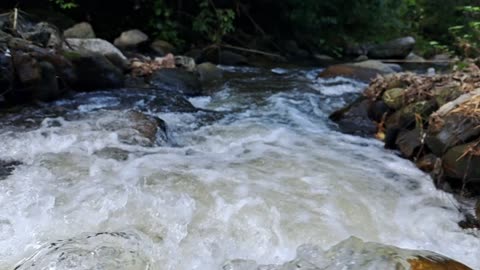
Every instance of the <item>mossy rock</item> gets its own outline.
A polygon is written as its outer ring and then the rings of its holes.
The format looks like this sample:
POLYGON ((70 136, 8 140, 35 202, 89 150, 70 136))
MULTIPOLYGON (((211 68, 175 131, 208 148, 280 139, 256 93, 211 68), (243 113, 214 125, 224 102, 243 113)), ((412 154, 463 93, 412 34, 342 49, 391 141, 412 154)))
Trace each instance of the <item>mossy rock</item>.
POLYGON ((447 86, 445 87, 437 88, 432 91, 433 95, 433 97, 437 103, 438 106, 440 107, 449 102, 454 100, 463 94, 459 86, 447 86))
POLYGON ((472 154, 467 153, 471 147, 476 148, 477 152, 479 147, 471 143, 465 144, 456 146, 452 148, 445 153, 442 158, 442 163, 445 175, 451 178, 461 181, 464 179, 468 182, 473 183, 480 185, 480 155, 472 154))
POLYGON ((405 89, 401 88, 393 88, 384 92, 382 99, 388 107, 392 109, 397 110, 401 108, 405 105, 405 98, 404 100, 405 89))

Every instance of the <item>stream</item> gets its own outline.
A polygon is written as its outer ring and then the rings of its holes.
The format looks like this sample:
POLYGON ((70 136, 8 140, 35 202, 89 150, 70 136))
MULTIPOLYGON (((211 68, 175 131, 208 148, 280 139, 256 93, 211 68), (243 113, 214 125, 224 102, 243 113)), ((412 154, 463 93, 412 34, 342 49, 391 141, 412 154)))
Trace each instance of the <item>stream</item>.
POLYGON ((190 102, 199 110, 170 109, 155 105, 156 92, 124 89, 77 94, 72 97, 26 109, 16 114, 3 115, 0 120, 0 160, 20 162, 0 182, 0 270, 67 270, 99 270, 214 269, 235 270, 260 269, 387 269, 374 259, 379 251, 362 241, 379 243, 405 249, 426 250, 438 253, 480 270, 480 232, 473 230, 463 230, 456 224, 463 218, 452 195, 436 190, 429 176, 418 170, 411 162, 384 148, 378 140, 341 134, 327 116, 354 99, 366 85, 345 78, 315 79, 318 69, 273 69, 223 67, 227 80, 209 89, 211 96, 190 98, 190 102), (142 143, 124 121, 124 112, 133 109, 163 119, 166 124, 166 135, 158 135, 154 146, 142 143), (327 251, 348 249, 364 249, 364 257, 356 259, 367 263, 352 268, 352 258, 337 256, 335 263, 326 261, 327 251), (317 260, 315 267, 305 262, 307 257, 317 260))

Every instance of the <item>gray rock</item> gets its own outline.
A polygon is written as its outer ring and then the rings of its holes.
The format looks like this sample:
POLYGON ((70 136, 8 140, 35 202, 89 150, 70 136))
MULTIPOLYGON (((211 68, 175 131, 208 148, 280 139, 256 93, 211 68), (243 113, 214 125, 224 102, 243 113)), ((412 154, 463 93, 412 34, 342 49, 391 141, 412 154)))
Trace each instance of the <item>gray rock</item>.
POLYGON ((175 65, 178 67, 184 68, 186 70, 191 72, 195 70, 196 66, 195 60, 193 58, 185 56, 176 56, 174 57, 175 61, 175 65))
POLYGON ((404 37, 386 42, 385 43, 371 46, 368 50, 368 57, 376 59, 403 59, 407 57, 412 51, 416 43, 414 37, 404 37))
POLYGON ((410 53, 409 53, 405 59, 410 61, 421 62, 425 62, 426 60, 422 57, 412 52, 410 53))
POLYGON ((87 51, 97 53, 104 55, 111 54, 117 54, 121 58, 126 60, 126 58, 121 51, 117 49, 114 45, 109 42, 105 40, 96 38, 92 39, 66 38, 66 44, 64 44, 63 48, 68 51, 87 51))
POLYGON ((174 46, 171 44, 165 41, 161 40, 156 40, 150 44, 150 48, 161 56, 164 56, 169 53, 173 53, 175 50, 174 46))
POLYGON ((220 69, 215 65, 211 63, 207 62, 197 65, 196 70, 199 75, 200 80, 203 82, 209 82, 219 80, 223 77, 223 73, 221 69, 220 69))
POLYGON ((142 43, 146 42, 148 40, 148 36, 144 33, 141 31, 137 29, 133 29, 133 30, 126 31, 122 33, 119 37, 115 39, 114 44, 116 46, 120 48, 132 48, 136 47, 142 43))
POLYGON ((95 33, 90 23, 86 22, 82 22, 77 24, 76 24, 70 28, 66 29, 64 32, 64 37, 67 38, 78 38, 87 39, 96 38, 95 33))
POLYGON ((174 68, 176 69, 161 69, 154 72, 150 79, 150 84, 156 87, 164 88, 167 90, 177 91, 185 95, 190 96, 197 96, 202 94, 202 87, 200 81, 197 76, 193 73, 182 69, 174 68))
POLYGON ((24 85, 31 85, 37 82, 41 79, 41 70, 39 64, 38 66, 38 61, 29 54, 21 51, 17 51, 12 54, 13 60, 13 64, 17 75, 20 82, 24 85))
POLYGON ((124 86, 125 78, 123 72, 109 61, 105 56, 99 53, 83 52, 71 52, 65 56, 73 63, 78 79, 75 85, 73 85, 74 89, 83 91, 105 89, 120 88, 124 86))
POLYGON ((366 60, 368 61, 357 62, 350 65, 352 65, 358 67, 366 68, 376 70, 383 74, 385 74, 397 72, 398 68, 400 72, 402 68, 397 65, 387 64, 382 63, 381 61, 371 60, 366 60))
POLYGON ((57 27, 53 25, 46 22, 40 22, 34 26, 31 30, 23 34, 26 40, 28 40, 45 48, 59 49, 62 47, 63 39, 61 33, 57 27))

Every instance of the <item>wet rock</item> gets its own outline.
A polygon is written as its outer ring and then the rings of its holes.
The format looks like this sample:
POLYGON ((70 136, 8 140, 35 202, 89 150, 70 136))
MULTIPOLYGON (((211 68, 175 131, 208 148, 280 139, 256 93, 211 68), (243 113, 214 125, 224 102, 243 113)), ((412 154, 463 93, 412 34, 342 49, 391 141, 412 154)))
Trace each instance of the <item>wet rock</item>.
POLYGON ((49 243, 38 248, 33 255, 20 261, 14 269, 17 270, 29 270, 48 269, 53 266, 58 269, 74 269, 78 270, 83 269, 152 269, 152 262, 142 245, 146 240, 139 234, 132 232, 99 232, 65 239, 49 243))
POLYGON ((408 158, 412 158, 416 155, 423 145, 422 142, 421 138, 422 134, 420 129, 417 128, 413 130, 404 130, 400 132, 399 132, 398 136, 396 140, 396 144, 398 148, 404 156, 408 158))
POLYGON ((361 81, 368 82, 378 76, 395 72, 391 67, 382 63, 377 61, 372 61, 367 61, 356 63, 334 65, 327 68, 319 74, 319 77, 324 78, 330 78, 340 76, 356 79, 361 81))
POLYGON ((136 111, 129 111, 127 114, 128 119, 133 123, 132 127, 140 133, 143 137, 147 138, 150 142, 154 143, 157 138, 157 132, 159 131, 166 132, 166 125, 164 121, 156 117, 148 116, 140 112, 136 111))
MULTIPOLYGON (((326 251, 316 246, 305 245, 301 246, 297 249, 297 258, 278 267, 267 267, 261 266, 253 269, 290 269, 311 270, 364 269, 387 270, 473 270, 467 266, 449 258, 433 252, 417 250, 409 250, 372 242, 365 242, 355 237, 351 237, 343 241, 326 251)), ((234 270, 247 269, 238 267, 240 266, 249 265, 245 263, 241 264, 232 264, 234 270)))
POLYGON ((124 82, 125 80, 123 72, 115 66, 104 56, 98 53, 72 52, 64 55, 73 63, 78 78, 78 82, 71 86, 78 90, 85 91, 103 89, 107 89, 120 88, 124 86, 124 82))
POLYGON ((466 182, 480 184, 480 155, 479 153, 480 149, 476 143, 469 143, 456 146, 449 149, 442 157, 442 162, 443 168, 445 175, 451 178, 456 179, 461 183, 465 179, 466 182))
POLYGON ((115 39, 114 44, 116 46, 123 49, 134 48, 145 42, 149 39, 147 35, 141 31, 137 29, 131 29, 133 30, 126 31, 122 33, 119 37, 115 39))
POLYGON ((81 22, 69 28, 64 31, 64 37, 67 38, 74 38, 89 39, 96 38, 95 33, 90 23, 86 22, 81 22))
POLYGON ((0 160, 0 180, 4 180, 9 176, 10 176, 17 166, 21 165, 22 163, 18 161, 10 161, 0 160))
POLYGON ((175 50, 174 46, 166 41, 162 40, 156 40, 150 44, 150 48, 155 52, 161 56, 164 56, 170 53, 174 53, 175 51, 175 50))
MULTIPOLYGON (((198 111, 184 96, 184 95, 175 91, 167 91, 163 90, 156 93, 154 99, 147 102, 146 106, 153 112, 194 112, 198 111)), ((141 89, 137 91, 142 91, 141 89)))
POLYGON ((111 147, 106 147, 102 149, 94 152, 94 155, 104 159, 113 159, 119 161, 125 161, 127 160, 129 156, 129 152, 125 150, 119 148, 111 147))
POLYGON ((63 49, 69 51, 87 51, 92 52, 99 53, 103 55, 112 54, 116 54, 123 59, 127 58, 112 44, 105 40, 96 38, 89 39, 73 38, 68 38, 64 44, 63 49))
POLYGON ((444 257, 438 256, 432 256, 430 257, 418 257, 414 259, 409 259, 408 261, 410 265, 410 270, 474 270, 459 262, 444 257))
POLYGON ((368 57, 376 59, 403 59, 407 57, 412 51, 416 43, 414 37, 405 37, 393 40, 392 40, 382 44, 371 46, 368 50, 368 57))
POLYGON ((223 73, 221 69, 220 69, 215 65, 211 63, 207 62, 206 62, 196 66, 196 71, 199 75, 200 81, 205 82, 210 82, 214 81, 219 80, 223 77, 223 73))
POLYGON ((416 161, 416 166, 421 170, 427 172, 432 172, 435 168, 435 166, 437 162, 439 159, 436 155, 432 154, 428 154, 421 157, 421 158, 416 161))
POLYGON ((362 97, 358 99, 353 103, 349 106, 333 113, 330 117, 330 119, 338 124, 340 130, 345 133, 362 136, 368 137, 373 136, 376 132, 376 126, 373 121, 370 120, 368 115, 369 105, 369 101, 362 97))
POLYGON ((173 91, 177 91, 185 95, 190 96, 197 96, 202 94, 202 87, 200 81, 197 76, 193 73, 182 69, 161 69, 154 72, 150 79, 150 84, 156 87, 168 89, 173 91))

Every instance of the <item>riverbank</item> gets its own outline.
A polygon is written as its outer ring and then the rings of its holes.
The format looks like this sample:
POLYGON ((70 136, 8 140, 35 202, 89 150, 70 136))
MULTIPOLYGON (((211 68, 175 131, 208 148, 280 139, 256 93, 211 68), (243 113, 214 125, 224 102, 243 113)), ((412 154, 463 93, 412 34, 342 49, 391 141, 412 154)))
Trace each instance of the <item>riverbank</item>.
MULTIPOLYGON (((479 102, 480 68, 471 60, 467 65, 458 70, 437 75, 433 74, 421 75, 410 73, 399 73, 381 76, 372 80, 361 98, 346 108, 331 115, 332 119, 338 122, 345 131, 367 136, 373 136, 385 142, 385 148, 396 150, 404 157, 413 161, 417 167, 431 175, 437 188, 460 195, 464 197, 476 199, 480 194, 478 152, 480 133, 479 102)), ((465 227, 479 227, 479 220, 474 217, 473 210, 467 211, 467 221, 461 224, 465 227)))

